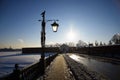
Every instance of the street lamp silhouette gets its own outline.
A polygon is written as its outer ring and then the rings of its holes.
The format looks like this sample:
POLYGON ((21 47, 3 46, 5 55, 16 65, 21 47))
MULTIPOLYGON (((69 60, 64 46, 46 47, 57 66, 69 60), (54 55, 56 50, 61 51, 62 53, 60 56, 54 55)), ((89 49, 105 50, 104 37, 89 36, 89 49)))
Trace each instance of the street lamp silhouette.
MULTIPOLYGON (((41 26, 42 26, 41 33, 41 42, 42 52, 40 61, 42 66, 41 69, 42 67, 41 71, 42 69, 41 73, 44 74, 45 70, 45 45, 46 35, 45 30, 46 24, 45 15, 45 11, 41 13, 42 17, 42 21, 41 26)), ((50 25, 52 26, 53 32, 57 32, 59 24, 58 24, 55 22, 59 20, 46 20, 49 21, 54 21, 54 23, 50 25)), ((40 19, 39 21, 41 21, 40 19)))
POLYGON ((53 31, 53 32, 57 32, 58 28, 59 25, 55 22, 52 24, 51 24, 53 31))

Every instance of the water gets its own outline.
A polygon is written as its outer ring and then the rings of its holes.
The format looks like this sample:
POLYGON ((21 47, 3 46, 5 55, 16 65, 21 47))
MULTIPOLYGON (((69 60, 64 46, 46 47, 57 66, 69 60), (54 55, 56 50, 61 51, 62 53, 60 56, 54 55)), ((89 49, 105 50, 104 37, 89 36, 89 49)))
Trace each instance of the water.
POLYGON ((109 80, 120 80, 120 61, 118 65, 118 63, 114 64, 109 62, 105 62, 104 60, 104 62, 100 60, 86 57, 78 56, 74 54, 70 55, 70 57, 76 61, 81 63, 89 69, 90 69, 99 73, 106 76, 107 77, 111 79, 109 80))
MULTIPOLYGON (((40 54, 23 54, 20 52, 0 52, 0 77, 10 73, 12 72, 14 68, 14 64, 18 63, 20 68, 22 68, 35 62, 39 61, 40 57, 40 54)), ((47 58, 48 54, 47 52, 45 56, 46 56, 47 58)))

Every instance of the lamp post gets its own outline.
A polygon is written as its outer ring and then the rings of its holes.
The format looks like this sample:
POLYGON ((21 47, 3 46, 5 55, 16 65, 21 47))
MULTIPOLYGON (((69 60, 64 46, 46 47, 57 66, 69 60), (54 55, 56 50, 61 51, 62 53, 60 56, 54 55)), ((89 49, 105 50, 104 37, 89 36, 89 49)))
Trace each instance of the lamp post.
MULTIPOLYGON (((42 52, 40 61, 42 66, 42 68, 41 71, 42 69, 41 73, 44 74, 45 70, 45 45, 46 35, 45 30, 46 24, 45 15, 45 11, 41 13, 42 17, 42 21, 41 26, 42 26, 41 33, 41 42, 42 52)), ((50 21, 55 21, 53 22, 55 23, 51 24, 53 31, 53 32, 57 32, 58 28, 59 25, 55 22, 57 20, 47 20, 50 21)), ((39 21, 41 21, 40 19, 39 21)))

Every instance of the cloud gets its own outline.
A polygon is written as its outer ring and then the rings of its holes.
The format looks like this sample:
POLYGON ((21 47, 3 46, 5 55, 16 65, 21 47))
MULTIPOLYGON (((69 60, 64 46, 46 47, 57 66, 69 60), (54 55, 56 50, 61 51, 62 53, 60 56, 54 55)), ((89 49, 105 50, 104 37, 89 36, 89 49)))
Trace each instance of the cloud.
POLYGON ((20 43, 24 43, 24 40, 22 39, 18 39, 18 40, 20 43))

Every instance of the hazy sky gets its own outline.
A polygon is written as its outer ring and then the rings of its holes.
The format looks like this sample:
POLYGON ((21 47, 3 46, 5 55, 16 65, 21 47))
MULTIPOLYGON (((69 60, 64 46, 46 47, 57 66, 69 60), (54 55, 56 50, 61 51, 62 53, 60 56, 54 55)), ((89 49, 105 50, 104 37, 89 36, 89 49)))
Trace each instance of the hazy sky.
POLYGON ((112 37, 115 33, 120 33, 120 1, 118 0, 0 0, 0 48, 8 47, 10 46, 14 48, 29 47, 36 47, 40 46, 40 36, 41 26, 41 22, 37 21, 42 18, 40 14, 45 10, 46 12, 46 19, 59 19, 59 25, 60 25, 57 33, 52 32, 51 24, 54 22, 47 22, 46 25, 46 35, 47 39, 46 40, 46 44, 55 43, 63 43, 71 41, 76 42, 79 40, 82 40, 86 42, 86 43, 91 42, 95 43, 95 40, 105 42, 107 43, 112 37))

